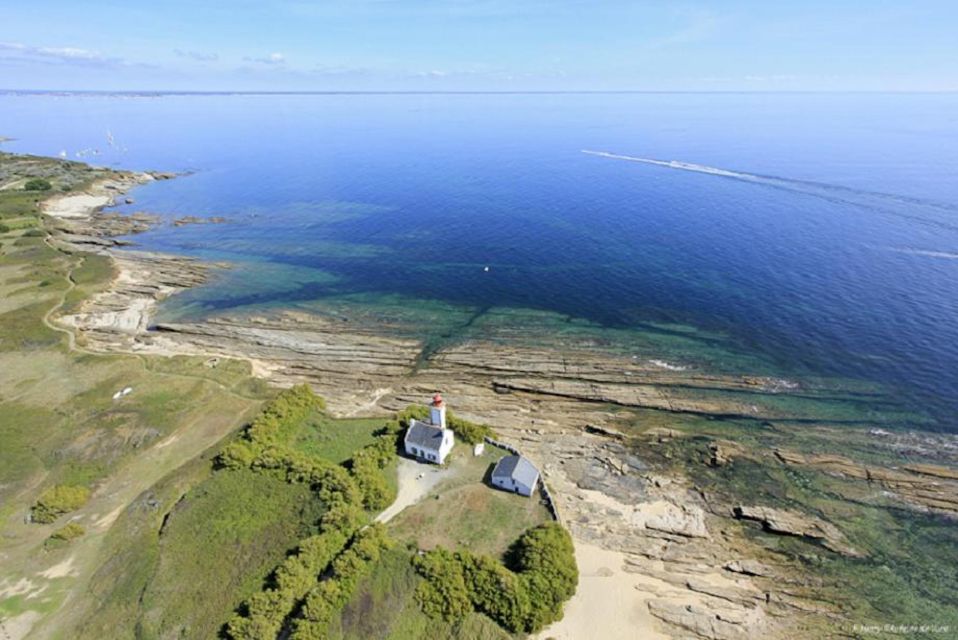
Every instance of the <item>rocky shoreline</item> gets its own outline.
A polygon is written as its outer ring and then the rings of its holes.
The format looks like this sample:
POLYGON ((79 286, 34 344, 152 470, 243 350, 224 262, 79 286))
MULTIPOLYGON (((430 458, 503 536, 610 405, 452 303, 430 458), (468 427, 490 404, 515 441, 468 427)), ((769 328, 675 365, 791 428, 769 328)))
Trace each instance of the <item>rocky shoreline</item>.
MULTIPOLYGON (((582 555, 584 581, 576 598, 585 601, 614 584, 631 589, 615 614, 633 622, 606 627, 572 603, 568 617, 541 637, 572 637, 584 627, 604 637, 693 637, 723 639, 751 637, 814 637, 841 618, 841 603, 823 602, 816 595, 816 579, 754 544, 747 534, 749 520, 772 534, 800 538, 838 554, 860 555, 835 524, 813 515, 756 505, 734 505, 702 491, 681 474, 656 472, 636 451, 650 451, 684 434, 665 428, 637 432, 623 428, 623 412, 791 423, 826 421, 802 404, 783 409, 782 398, 827 399, 834 390, 814 383, 786 381, 748 374, 716 374, 663 365, 657 358, 635 358, 614 345, 563 336, 533 335, 535 328, 513 327, 432 350, 417 338, 400 336, 370 322, 346 322, 301 312, 219 316, 203 322, 152 324, 159 302, 178 292, 207 282, 214 266, 183 257, 125 249, 117 237, 145 230, 158 221, 147 214, 122 216, 101 211, 129 189, 169 174, 119 173, 93 184, 84 194, 55 197, 43 205, 56 245, 64 250, 109 254, 117 270, 110 287, 84 302, 78 311, 57 320, 74 331, 82 348, 102 352, 233 357, 252 361, 255 373, 283 386, 306 381, 326 398, 332 411, 340 415, 373 415, 396 411, 440 388, 462 416, 494 425, 504 439, 516 443, 541 467, 582 555)), ((742 456, 778 465, 811 467, 880 486, 910 508, 958 514, 958 474, 949 466, 925 464, 899 471, 858 464, 846 458, 814 456, 784 450, 757 452, 713 442, 708 465, 723 466, 742 456)))

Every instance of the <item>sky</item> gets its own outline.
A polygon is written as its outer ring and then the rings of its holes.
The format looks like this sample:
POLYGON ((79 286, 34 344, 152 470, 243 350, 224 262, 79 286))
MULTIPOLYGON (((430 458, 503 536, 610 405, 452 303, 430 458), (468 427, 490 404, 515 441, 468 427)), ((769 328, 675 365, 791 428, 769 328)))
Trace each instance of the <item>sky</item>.
POLYGON ((136 1, 12 0, 0 4, 0 90, 219 91, 958 91, 958 3, 954 0, 847 0, 682 2, 606 0, 325 0, 136 1))

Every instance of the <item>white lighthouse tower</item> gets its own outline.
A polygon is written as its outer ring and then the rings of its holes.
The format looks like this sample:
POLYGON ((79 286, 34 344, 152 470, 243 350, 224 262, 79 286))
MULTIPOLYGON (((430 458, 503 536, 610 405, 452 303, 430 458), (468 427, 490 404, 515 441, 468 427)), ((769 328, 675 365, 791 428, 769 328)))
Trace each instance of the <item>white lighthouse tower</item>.
POLYGON ((440 393, 437 392, 433 397, 432 403, 430 407, 430 422, 435 426, 445 429, 446 427, 446 407, 443 399, 440 393))

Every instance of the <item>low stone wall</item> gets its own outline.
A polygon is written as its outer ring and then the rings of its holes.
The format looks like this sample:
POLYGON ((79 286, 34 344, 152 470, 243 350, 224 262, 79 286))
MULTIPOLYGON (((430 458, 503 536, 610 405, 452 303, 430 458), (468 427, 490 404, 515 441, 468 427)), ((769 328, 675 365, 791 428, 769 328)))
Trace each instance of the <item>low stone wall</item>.
MULTIPOLYGON (((557 504, 546 484, 542 473, 540 470, 538 488, 543 502, 556 522, 563 524, 559 513, 557 504)), ((506 450, 515 455, 521 456, 525 457, 519 449, 513 445, 508 443, 496 440, 490 437, 485 437, 484 441, 489 444, 506 450)))

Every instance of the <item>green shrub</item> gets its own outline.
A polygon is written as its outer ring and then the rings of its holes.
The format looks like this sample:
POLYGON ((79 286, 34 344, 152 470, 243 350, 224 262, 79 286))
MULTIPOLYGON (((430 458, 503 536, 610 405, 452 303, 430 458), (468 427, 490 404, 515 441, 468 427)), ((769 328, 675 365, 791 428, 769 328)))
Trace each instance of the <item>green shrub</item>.
POLYGON ((228 638, 251 640, 276 637, 280 632, 289 613, 307 594, 316 583, 318 577, 329 565, 346 544, 348 537, 340 531, 332 530, 308 538, 300 544, 297 553, 288 557, 274 573, 272 578, 273 586, 251 597, 227 623, 225 631, 228 638))
POLYGON ((511 633, 534 633, 562 616, 562 606, 574 593, 579 579, 571 537, 558 523, 548 523, 529 530, 516 542, 509 554, 513 564, 512 571, 493 558, 464 551, 456 553, 438 549, 414 560, 414 566, 426 580, 417 590, 417 598, 424 613, 450 621, 458 620, 473 610, 483 612, 511 633))
POLYGON ((268 448, 282 444, 282 436, 301 422, 315 409, 325 410, 325 401, 304 384, 296 386, 281 392, 265 406, 239 439, 228 445, 217 457, 216 461, 221 467, 232 468, 252 467, 258 463, 267 468, 276 468, 279 464, 271 465, 271 457, 278 454, 268 448))
POLYGON ((527 632, 534 632, 562 617, 562 605, 575 593, 578 581, 578 572, 575 560, 573 542, 568 532, 559 523, 551 522, 532 528, 521 537, 510 554, 521 579, 531 605, 524 627, 527 632))
POLYGON ((382 552, 391 547, 392 543, 385 534, 385 527, 378 523, 369 526, 357 534, 349 547, 332 561, 330 575, 310 590, 297 617, 293 623, 292 640, 311 640, 324 637, 325 632, 334 616, 339 613, 353 595, 360 581, 380 558, 382 552))
POLYGON ((408 427, 410 422, 412 419, 425 420, 429 418, 430 413, 428 408, 422 405, 410 405, 396 415, 396 419, 402 428, 408 427))
POLYGON ((47 191, 52 189, 52 184, 48 180, 41 178, 34 178, 27 181, 24 185, 23 189, 26 191, 47 191))
POLYGON ((50 536, 50 540, 69 542, 81 536, 85 533, 84 527, 77 523, 70 523, 57 530, 50 536))
POLYGON ((397 442, 394 434, 388 432, 377 437, 376 442, 361 449, 348 463, 351 472, 361 493, 364 506, 369 511, 380 511, 392 503, 396 498, 396 490, 387 480, 383 471, 393 459, 397 457, 397 442))
POLYGON ((22 234, 25 237, 42 237, 46 235, 42 229, 36 228, 35 227, 29 229, 22 234))
POLYGON ((450 622, 459 620, 472 610, 470 592, 465 580, 463 566, 459 554, 440 548, 413 559, 414 567, 425 579, 416 590, 416 597, 424 613, 435 618, 441 618, 450 622))
POLYGON ((7 233, 12 229, 7 225, 2 223, 1 223, 0 224, 0 234, 7 233))
POLYGON ((462 440, 469 444, 476 444, 482 442, 485 437, 494 437, 495 435, 492 429, 488 426, 475 423, 459 418, 449 411, 447 413, 447 426, 462 440))
POLYGON ((467 554, 461 558, 464 577, 468 586, 471 603, 475 609, 487 615, 505 629, 515 632, 524 628, 531 611, 529 596, 519 576, 511 571, 491 556, 467 554))
POLYGON ((55 521, 59 516, 82 507, 88 500, 90 496, 90 490, 82 486, 56 485, 45 490, 32 508, 32 521, 39 523, 50 523, 55 521))

